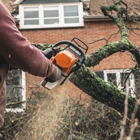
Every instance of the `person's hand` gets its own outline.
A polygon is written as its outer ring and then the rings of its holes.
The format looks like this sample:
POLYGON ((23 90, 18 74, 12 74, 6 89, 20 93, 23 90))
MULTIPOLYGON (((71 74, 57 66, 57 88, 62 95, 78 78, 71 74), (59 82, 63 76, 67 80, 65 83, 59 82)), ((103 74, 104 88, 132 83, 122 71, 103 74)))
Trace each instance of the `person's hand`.
POLYGON ((61 75, 61 71, 56 65, 56 74, 48 78, 49 82, 55 82, 60 79, 61 75))
POLYGON ((45 56, 49 59, 52 57, 53 52, 52 48, 47 48, 46 50, 42 51, 45 56))

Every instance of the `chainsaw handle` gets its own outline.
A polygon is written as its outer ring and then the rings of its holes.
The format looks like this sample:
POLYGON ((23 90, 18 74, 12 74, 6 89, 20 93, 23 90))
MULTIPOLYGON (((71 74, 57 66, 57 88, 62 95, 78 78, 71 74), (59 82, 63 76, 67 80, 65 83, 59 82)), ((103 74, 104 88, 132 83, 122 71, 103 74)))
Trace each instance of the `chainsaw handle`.
POLYGON ((85 53, 81 50, 83 49, 81 49, 73 43, 69 41, 65 40, 61 41, 60 41, 55 44, 54 45, 52 48, 52 49, 56 49, 55 48, 64 44, 68 45, 62 50, 64 50, 70 48, 70 46, 71 46, 79 52, 82 54, 80 55, 78 61, 76 62, 76 66, 73 67, 71 71, 72 72, 74 72, 76 70, 84 63, 85 59, 85 53))
POLYGON ((76 44, 78 45, 76 46, 78 46, 84 50, 85 50, 85 55, 87 53, 88 49, 88 47, 86 43, 85 43, 80 39, 76 37, 75 37, 70 41, 73 42, 76 44), (85 46, 83 47, 77 42, 77 40, 83 44, 85 46))

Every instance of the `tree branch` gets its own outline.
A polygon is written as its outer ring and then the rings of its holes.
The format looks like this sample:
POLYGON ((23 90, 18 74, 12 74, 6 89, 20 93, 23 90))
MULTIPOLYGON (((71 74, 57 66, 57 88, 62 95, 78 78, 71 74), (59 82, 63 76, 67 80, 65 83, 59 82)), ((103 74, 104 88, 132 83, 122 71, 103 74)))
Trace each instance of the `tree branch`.
POLYGON ((114 20, 120 30, 120 31, 122 38, 122 39, 127 38, 128 38, 127 28, 126 27, 123 18, 124 20, 124 14, 126 18, 128 16, 127 13, 127 5, 121 0, 120 0, 115 3, 113 4, 115 5, 108 6, 104 6, 106 5, 101 6, 101 9, 104 15, 109 17, 114 20), (108 13, 112 11, 114 11, 117 13, 114 15, 110 15, 112 14, 108 13), (121 5, 121 4, 125 5, 125 8, 122 6, 121 5))

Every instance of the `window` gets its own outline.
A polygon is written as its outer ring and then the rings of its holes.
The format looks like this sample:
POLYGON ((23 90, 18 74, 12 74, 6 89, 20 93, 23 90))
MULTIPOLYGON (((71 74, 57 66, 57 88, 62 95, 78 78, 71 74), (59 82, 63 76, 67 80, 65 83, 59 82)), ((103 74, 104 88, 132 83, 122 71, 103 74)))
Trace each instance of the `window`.
POLYGON ((76 27, 83 26, 83 6, 81 1, 80 3, 76 3, 70 4, 72 3, 66 4, 57 4, 47 5, 43 4, 37 5, 20 5, 19 8, 20 26, 21 29, 47 28, 68 27, 76 27))
POLYGON ((134 75, 129 73, 131 72, 128 70, 124 70, 120 69, 122 70, 104 70, 104 80, 108 82, 111 82, 120 89, 121 89, 125 92, 128 92, 131 96, 135 97, 134 93, 135 87, 135 82, 134 75))
POLYGON ((9 70, 6 81, 7 91, 7 102, 8 106, 6 110, 8 111, 12 111, 19 112, 24 111, 24 110, 26 106, 26 102, 25 104, 26 99, 25 78, 25 73, 20 70, 11 70, 10 72, 9 70))
POLYGON ((45 25, 50 24, 59 24, 60 20, 59 22, 59 10, 58 6, 52 6, 54 7, 50 6, 52 7, 45 6, 47 7, 44 7, 44 23, 45 25))
POLYGON ((74 5, 76 6, 64 6, 64 23, 68 24, 69 23, 79 23, 79 19, 78 6, 74 5))
POLYGON ((38 7, 25 7, 24 10, 24 25, 39 25, 39 11, 38 7))

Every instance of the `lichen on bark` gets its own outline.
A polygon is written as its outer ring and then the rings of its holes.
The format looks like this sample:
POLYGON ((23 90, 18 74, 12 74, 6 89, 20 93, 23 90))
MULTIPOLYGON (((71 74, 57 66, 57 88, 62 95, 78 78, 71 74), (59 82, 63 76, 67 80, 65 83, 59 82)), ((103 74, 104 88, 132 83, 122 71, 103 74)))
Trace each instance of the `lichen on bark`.
MULTIPOLYGON (((139 67, 140 59, 140 52, 138 47, 134 45, 130 42, 126 26, 124 20, 124 14, 126 18, 127 16, 128 18, 127 9, 127 5, 121 0, 120 0, 113 4, 115 5, 107 6, 101 6, 101 9, 104 15, 109 17, 112 18, 117 25, 119 29, 121 36, 121 40, 108 44, 105 45, 97 50, 86 56, 86 59, 84 65, 78 70, 73 75, 70 80, 79 88, 89 95, 94 99, 98 100, 98 101, 107 105, 122 113, 124 112, 124 102, 126 94, 126 93, 114 86, 112 83, 106 82, 98 77, 95 73, 91 71, 88 67, 93 67, 100 63, 103 59, 108 57, 113 54, 118 52, 122 52, 129 51, 133 56, 137 63, 137 67, 139 67), (110 13, 113 9, 116 13, 116 15, 111 15, 110 13)), ((130 96, 128 98, 128 112, 129 116, 132 113, 136 102, 138 100, 130 96)), ((136 117, 140 120, 140 106, 137 111, 136 117)))

